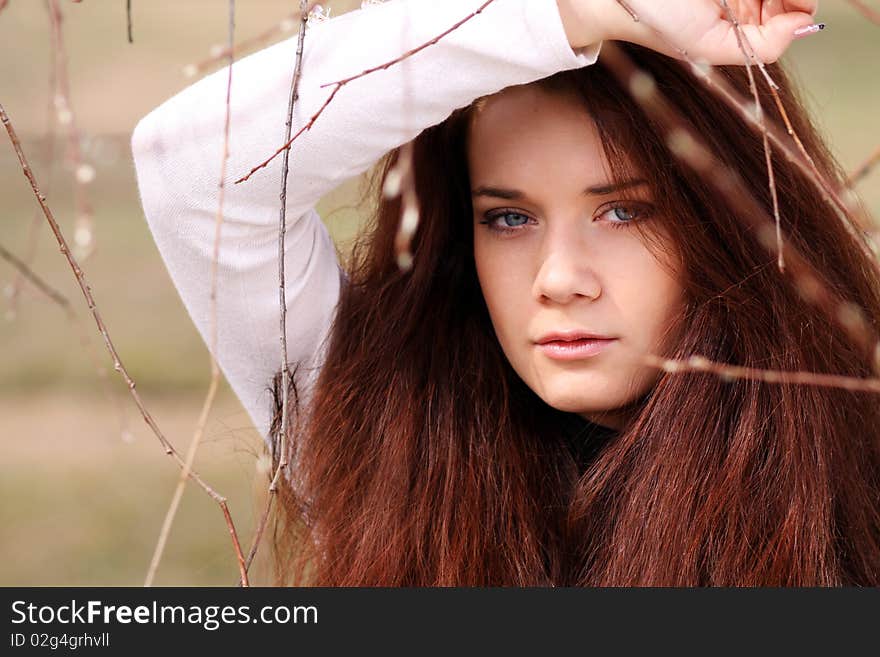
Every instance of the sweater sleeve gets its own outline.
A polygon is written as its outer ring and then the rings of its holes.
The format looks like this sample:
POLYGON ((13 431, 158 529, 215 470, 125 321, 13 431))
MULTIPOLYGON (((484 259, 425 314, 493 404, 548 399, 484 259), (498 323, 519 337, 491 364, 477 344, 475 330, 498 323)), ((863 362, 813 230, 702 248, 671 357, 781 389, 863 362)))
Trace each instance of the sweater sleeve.
MULTIPOLYGON (((286 284, 288 359, 305 367, 297 383, 305 401, 322 362, 341 284, 341 272, 334 244, 314 207, 324 194, 370 167, 382 156, 481 96, 595 62, 600 43, 574 52, 567 41, 555 0, 496 0, 473 19, 410 58, 345 85, 312 127, 292 145, 287 193, 286 284)), ((281 156, 242 185, 232 183, 281 146, 297 46, 295 37, 244 58, 233 65, 230 138, 218 272, 216 358, 226 378, 265 440, 273 411, 269 383, 281 364, 280 348, 277 227, 280 206, 281 156)), ((171 98, 139 121, 131 140, 140 194, 147 222, 170 276, 202 338, 210 346, 211 314, 210 287, 226 105, 227 68, 204 78, 171 98)), ((484 0, 391 0, 309 26, 306 36, 298 100, 293 117, 293 133, 308 122, 333 90, 322 86, 392 60, 450 28, 482 5, 484 0)))

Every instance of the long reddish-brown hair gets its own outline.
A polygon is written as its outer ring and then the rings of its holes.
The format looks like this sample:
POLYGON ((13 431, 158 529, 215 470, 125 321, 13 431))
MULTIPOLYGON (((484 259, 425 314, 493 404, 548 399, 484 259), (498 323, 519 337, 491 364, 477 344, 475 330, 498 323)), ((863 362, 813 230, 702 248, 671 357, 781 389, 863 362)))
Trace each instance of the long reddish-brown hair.
MULTIPOLYGON (((413 241, 414 266, 401 272, 393 248, 401 211, 399 200, 384 200, 377 190, 401 153, 393 150, 378 169, 374 187, 379 206, 352 251, 325 362, 306 404, 291 404, 289 441, 292 474, 282 487, 273 535, 278 583, 379 586, 590 585, 880 585, 880 399, 872 394, 811 385, 722 378, 710 372, 663 373, 624 429, 603 440, 577 416, 548 407, 511 369, 494 335, 475 272, 466 142, 474 104, 414 139, 413 160, 421 220, 413 241), (570 441, 592 440, 590 459, 579 461, 570 441)), ((854 345, 837 323, 805 301, 737 209, 721 199, 713 186, 678 161, 666 147, 666 129, 649 118, 601 63, 535 82, 550 91, 574 93, 597 124, 609 162, 636 161, 661 209, 651 221, 662 221, 681 253, 688 304, 680 340, 668 356, 683 359, 698 354, 715 361, 751 367, 871 377, 874 352, 854 345)), ((774 157, 783 232, 807 262, 822 272, 827 289, 863 309, 875 333, 880 312, 880 276, 858 235, 847 228, 808 179, 786 157, 774 157)), ((634 46, 624 47, 638 65, 653 75, 663 93, 725 165, 736 171, 769 214, 772 208, 761 136, 744 125, 734 111, 695 81, 682 63, 634 46)), ((840 186, 842 175, 812 126, 779 65, 769 66, 793 125, 824 177, 840 186)), ((739 92, 749 94, 744 68, 724 67, 720 71, 739 92)), ((280 405, 272 431, 277 445, 280 405)), ((768 119, 778 119, 767 96, 768 119)))

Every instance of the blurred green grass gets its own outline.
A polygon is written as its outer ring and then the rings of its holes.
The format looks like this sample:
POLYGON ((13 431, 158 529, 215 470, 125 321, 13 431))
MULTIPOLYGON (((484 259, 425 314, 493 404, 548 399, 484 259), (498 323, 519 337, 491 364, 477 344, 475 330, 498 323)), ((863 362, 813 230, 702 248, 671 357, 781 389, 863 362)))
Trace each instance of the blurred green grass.
MULTIPOLYGON (((164 454, 127 397, 122 397, 136 439, 131 443, 121 441, 115 407, 104 399, 97 374, 60 309, 26 284, 14 319, 0 319, 0 435, 5 453, 0 468, 0 523, 5 529, 0 548, 0 585, 114 585, 142 583, 178 471, 164 454)), ((226 0, 190 0, 179 2, 135 2, 134 45, 125 43, 123 3, 63 3, 73 93, 72 102, 85 136, 85 153, 98 172, 90 191, 95 211, 97 250, 83 265, 102 314, 122 358, 158 422, 180 450, 185 452, 209 378, 208 354, 168 278, 141 212, 128 145, 129 134, 140 117, 191 81, 180 74, 184 65, 203 59, 212 45, 225 41, 226 0)), ((797 42, 785 57, 817 122, 846 170, 853 170, 880 142, 880 27, 868 23, 845 3, 823 2, 820 17, 829 24, 823 33, 797 42)), ((48 36, 42 3, 13 0, 0 18, 0 99, 18 128, 38 179, 45 185, 49 175, 41 156, 47 99, 48 36)), ((228 499, 243 541, 247 544, 261 495, 253 467, 260 442, 239 404, 224 384, 196 468, 228 499)), ((189 488, 158 577, 157 584, 207 585, 235 583, 237 572, 224 522, 215 504, 200 491, 189 488)), ((36 204, 8 144, 0 148, 0 244, 22 256, 36 204)), ((42 218, 35 271, 71 299, 106 367, 111 367, 75 281, 42 218)), ((359 226, 357 180, 324 199, 318 209, 342 247, 359 226)), ((253 36, 291 11, 289 0, 252 0, 238 5, 237 28, 241 38, 253 36)), ((64 142, 59 142, 49 202, 70 239, 74 217, 71 172, 63 163, 64 142)), ((880 173, 876 172, 858 187, 873 215, 880 215, 880 173)), ((0 287, 13 279, 12 268, 0 262, 0 287)), ((128 394, 111 368, 109 381, 117 393, 128 394)), ((335 15, 359 2, 330 2, 335 15)))
MULTIPOLYGON (((0 523, 4 528, 0 564, 0 584, 7 586, 142 585, 179 472, 136 412, 127 414, 135 438, 128 442, 120 440, 114 408, 93 395, 70 393, 62 395, 32 395, 0 398, 0 412, 4 427, 4 459, 0 481, 0 523)), ((246 550, 264 499, 255 471, 257 443, 246 417, 229 395, 222 394, 209 424, 195 467, 200 474, 225 497, 246 550)), ((155 585, 234 585, 237 580, 237 567, 228 531, 217 503, 191 484, 184 495, 155 585)), ((148 406, 168 437, 184 451, 194 426, 194 398, 153 397, 148 406)), ((262 558, 254 571, 255 581, 267 581, 262 558)))

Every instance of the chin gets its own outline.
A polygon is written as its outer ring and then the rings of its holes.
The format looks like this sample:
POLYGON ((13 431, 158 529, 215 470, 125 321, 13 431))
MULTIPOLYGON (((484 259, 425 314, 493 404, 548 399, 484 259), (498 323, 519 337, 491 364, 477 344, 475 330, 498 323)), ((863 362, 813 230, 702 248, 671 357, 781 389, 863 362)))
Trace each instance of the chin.
POLYGON ((549 389, 545 386, 539 396, 550 406, 558 410, 581 415, 590 414, 599 414, 616 410, 629 404, 640 397, 637 391, 633 391, 631 387, 623 386, 623 389, 616 389, 605 382, 570 381, 560 381, 549 389))
POLYGON ((565 395, 547 396, 541 396, 547 404, 557 410, 578 414, 603 412, 613 407, 613 404, 608 404, 599 402, 586 398, 582 395, 578 396, 565 395))

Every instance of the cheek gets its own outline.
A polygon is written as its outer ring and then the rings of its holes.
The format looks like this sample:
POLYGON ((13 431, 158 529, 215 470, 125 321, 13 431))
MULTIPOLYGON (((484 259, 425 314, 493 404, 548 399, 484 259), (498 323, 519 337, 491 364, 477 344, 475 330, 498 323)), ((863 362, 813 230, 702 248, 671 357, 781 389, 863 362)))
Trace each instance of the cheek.
POLYGON ((645 350, 658 351, 669 345, 675 338, 675 327, 685 307, 685 293, 678 280, 672 277, 669 272, 658 265, 652 265, 642 271, 639 278, 633 278, 627 281, 627 300, 621 305, 625 306, 629 325, 634 329, 632 334, 639 346, 645 350))
POLYGON ((482 249, 475 244, 475 262, 480 286, 483 296, 494 324, 500 309, 506 307, 504 300, 506 292, 500 259, 490 250, 482 249))
POLYGON ((526 307, 530 293, 530 287, 527 270, 508 252, 503 253, 484 244, 479 239, 475 239, 474 248, 475 264, 481 291, 496 333, 502 345, 514 337, 517 330, 522 331, 527 326, 526 307))

